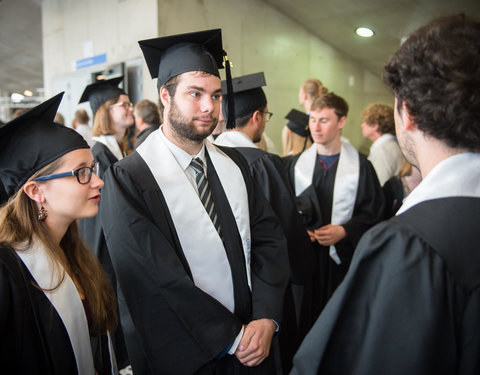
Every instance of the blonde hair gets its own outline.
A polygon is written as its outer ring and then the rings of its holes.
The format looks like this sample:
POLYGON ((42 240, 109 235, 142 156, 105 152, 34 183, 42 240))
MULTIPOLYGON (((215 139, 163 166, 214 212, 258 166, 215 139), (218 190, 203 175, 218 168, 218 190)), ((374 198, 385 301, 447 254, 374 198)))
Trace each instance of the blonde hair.
MULTIPOLYGON (((108 100, 100 106, 95 114, 93 126, 92 131, 92 135, 95 137, 102 135, 111 135, 115 134, 115 130, 113 122, 109 112, 111 105, 115 104, 118 100, 120 96, 118 96, 109 100, 108 100)), ((124 150, 127 150, 128 146, 128 140, 129 128, 127 128, 121 142, 124 150)))
POLYGON ((304 92, 309 98, 311 100, 316 97, 324 95, 328 92, 328 88, 324 87, 321 81, 315 78, 311 78, 307 80, 301 86, 304 92))
MULTIPOLYGON (((56 279, 60 281, 52 290, 56 289, 63 282, 66 272, 70 275, 76 286, 81 289, 88 303, 90 315, 91 330, 92 334, 99 334, 115 328, 117 323, 116 300, 113 290, 97 258, 89 251, 81 240, 76 221, 71 223, 59 245, 54 243, 45 225, 37 219, 38 210, 35 202, 29 198, 22 188, 0 208, 0 244, 21 251, 21 245, 25 242, 30 246, 34 238, 40 240, 47 250, 49 256, 63 266, 64 270, 56 279)), ((33 175, 28 181, 32 181, 36 177, 52 173, 60 167, 63 159, 59 158, 33 175)), ((58 267, 54 272, 60 272, 58 267)))
POLYGON ((286 156, 291 155, 295 155, 299 153, 304 151, 304 150, 312 145, 312 140, 308 137, 304 137, 293 132, 286 126, 285 126, 282 131, 283 155, 286 156))

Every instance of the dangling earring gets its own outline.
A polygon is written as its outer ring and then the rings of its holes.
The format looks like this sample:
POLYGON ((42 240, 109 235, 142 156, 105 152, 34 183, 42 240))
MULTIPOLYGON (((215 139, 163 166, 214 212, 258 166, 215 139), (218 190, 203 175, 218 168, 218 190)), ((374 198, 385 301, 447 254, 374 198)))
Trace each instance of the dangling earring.
POLYGON ((46 209, 42 205, 40 210, 38 214, 38 220, 42 222, 43 222, 47 219, 48 215, 48 213, 46 209))

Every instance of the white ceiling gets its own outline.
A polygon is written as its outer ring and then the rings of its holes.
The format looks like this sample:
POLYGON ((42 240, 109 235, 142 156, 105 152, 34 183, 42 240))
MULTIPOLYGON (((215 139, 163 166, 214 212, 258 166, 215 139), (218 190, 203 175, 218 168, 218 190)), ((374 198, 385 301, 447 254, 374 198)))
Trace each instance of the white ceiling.
MULTIPOLYGON (((385 61, 398 47, 403 37, 423 24, 438 16, 463 12, 480 20, 480 0, 269 0, 263 0, 303 26, 321 39, 357 61, 375 74, 380 74, 385 61), (372 38, 364 40, 354 34, 355 28, 361 25, 371 26, 377 34, 372 38)), ((19 91, 43 86, 41 14, 41 0, 0 0, 0 93, 19 91)))

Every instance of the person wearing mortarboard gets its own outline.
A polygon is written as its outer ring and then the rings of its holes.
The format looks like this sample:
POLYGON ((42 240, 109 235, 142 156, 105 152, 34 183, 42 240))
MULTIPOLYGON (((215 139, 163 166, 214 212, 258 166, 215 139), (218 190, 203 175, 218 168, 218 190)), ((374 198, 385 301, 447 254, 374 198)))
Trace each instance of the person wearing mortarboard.
POLYGON ((216 126, 221 103, 221 83, 218 70, 224 57, 220 29, 139 41, 153 79, 157 78, 164 123, 145 140, 134 153, 115 164, 105 175, 104 199, 101 206, 101 218, 120 292, 120 312, 130 359, 134 374, 186 374, 275 373, 273 359, 269 354, 271 341, 281 319, 282 303, 288 278, 288 261, 285 240, 279 224, 267 202, 252 179, 246 161, 234 149, 217 147, 206 140, 216 126))
POLYGON ((313 145, 298 155, 284 157, 284 162, 288 171, 290 185, 295 192, 297 207, 304 219, 304 223, 312 241, 316 247, 316 267, 313 296, 313 310, 314 318, 318 317, 326 303, 342 280, 348 269, 356 245, 365 231, 383 219, 384 205, 384 198, 374 169, 370 162, 364 157, 340 134, 347 120, 348 105, 344 99, 331 92, 315 99, 310 109, 309 120, 310 133, 314 141, 313 145))
MULTIPOLYGON (((121 76, 106 80, 95 82, 86 86, 78 103, 89 102, 94 118, 92 132, 92 138, 94 144, 91 150, 94 158, 99 167, 99 177, 102 178, 108 167, 126 156, 128 128, 134 124, 133 107, 128 96, 122 88, 118 87, 125 77, 121 76)), ((115 279, 111 271, 112 267, 99 215, 98 216, 78 220, 79 229, 83 239, 88 243, 106 271, 115 290, 116 288, 115 279)), ((124 341, 120 326, 111 334, 119 367, 121 370, 129 364, 124 341)))
POLYGON ((312 140, 308 125, 309 119, 309 115, 295 109, 293 109, 284 117, 289 120, 284 129, 288 130, 282 132, 282 142, 284 146, 284 152, 283 156, 295 155, 304 151, 304 150, 312 145, 312 140))
MULTIPOLYGON (((248 162, 252 176, 269 202, 281 225, 287 240, 290 263, 290 282, 285 296, 282 326, 279 336, 281 363, 284 373, 288 373, 291 367, 291 360, 301 341, 313 323, 310 312, 310 298, 311 288, 310 283, 313 276, 313 247, 304 228, 301 218, 296 209, 293 193, 289 187, 288 182, 280 157, 259 148, 254 142, 259 140, 265 128, 266 123, 272 114, 268 110, 267 98, 262 88, 266 84, 263 72, 235 78, 232 81, 235 117, 234 128, 223 132, 215 141, 217 145, 235 147, 248 162)), ((223 80, 223 112, 228 114, 226 83, 223 80)))
POLYGON ((98 261, 80 241, 76 220, 96 215, 103 181, 97 176, 93 156, 84 138, 73 130, 53 122, 62 97, 62 92, 6 124, 0 130, 0 361, 3 373, 34 374, 114 374, 116 369, 111 363, 108 351, 92 353, 91 339, 95 336, 94 342, 104 342, 108 346, 106 332, 116 326, 116 310, 115 295, 98 261))

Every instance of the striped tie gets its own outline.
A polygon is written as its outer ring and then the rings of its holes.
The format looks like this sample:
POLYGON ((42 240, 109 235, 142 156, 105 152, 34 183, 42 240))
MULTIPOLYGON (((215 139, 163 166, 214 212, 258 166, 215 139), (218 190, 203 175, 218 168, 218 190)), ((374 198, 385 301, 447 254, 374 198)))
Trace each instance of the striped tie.
POLYGON ((222 237, 221 232, 220 224, 218 221, 213 199, 210 188, 209 189, 208 181, 204 174, 203 164, 202 160, 198 158, 193 158, 190 165, 193 169, 195 173, 196 182, 200 199, 212 221, 221 238, 222 237))

